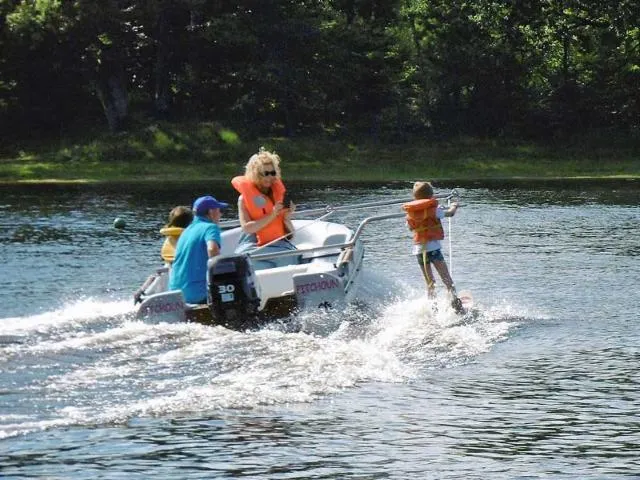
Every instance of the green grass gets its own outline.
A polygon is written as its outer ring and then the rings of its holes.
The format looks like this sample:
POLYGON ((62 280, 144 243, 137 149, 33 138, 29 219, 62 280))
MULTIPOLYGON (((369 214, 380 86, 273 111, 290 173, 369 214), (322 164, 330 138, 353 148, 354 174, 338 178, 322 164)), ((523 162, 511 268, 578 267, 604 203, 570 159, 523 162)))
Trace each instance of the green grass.
POLYGON ((369 140, 354 141, 323 138, 271 138, 243 139, 236 133, 213 123, 189 123, 185 124, 159 124, 120 134, 99 134, 71 143, 63 139, 52 146, 40 144, 36 146, 21 145, 0 156, 0 182, 8 183, 31 182, 104 182, 179 181, 215 179, 227 179, 242 172, 247 159, 261 146, 279 153, 282 159, 283 174, 287 180, 386 181, 425 179, 438 180, 590 178, 640 178, 640 154, 633 144, 618 146, 592 146, 588 142, 551 146, 522 143, 487 141, 463 138, 453 141, 431 143, 423 140, 394 145, 374 143, 369 140))

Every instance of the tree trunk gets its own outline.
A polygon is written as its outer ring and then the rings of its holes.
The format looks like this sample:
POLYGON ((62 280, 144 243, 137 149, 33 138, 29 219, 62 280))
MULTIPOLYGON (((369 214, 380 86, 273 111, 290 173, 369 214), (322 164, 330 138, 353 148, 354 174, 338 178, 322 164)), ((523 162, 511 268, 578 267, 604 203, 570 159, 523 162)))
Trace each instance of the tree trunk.
POLYGON ((103 60, 98 68, 98 75, 96 88, 98 96, 102 104, 109 127, 112 132, 121 131, 126 127, 128 120, 128 94, 123 65, 116 53, 111 50, 106 50, 103 55, 103 60))
POLYGON ((156 54, 155 77, 155 90, 154 101, 156 114, 161 118, 169 117, 171 100, 170 93, 170 72, 169 66, 170 48, 169 44, 170 26, 170 14, 168 4, 164 4, 160 6, 156 23, 156 54))
POLYGON ((200 40, 200 32, 203 28, 205 20, 202 10, 202 3, 193 2, 190 12, 189 37, 189 44, 191 48, 188 49, 188 66, 187 71, 189 84, 193 95, 190 101, 191 112, 198 117, 202 111, 203 90, 202 85, 202 65, 201 54, 196 46, 200 40))

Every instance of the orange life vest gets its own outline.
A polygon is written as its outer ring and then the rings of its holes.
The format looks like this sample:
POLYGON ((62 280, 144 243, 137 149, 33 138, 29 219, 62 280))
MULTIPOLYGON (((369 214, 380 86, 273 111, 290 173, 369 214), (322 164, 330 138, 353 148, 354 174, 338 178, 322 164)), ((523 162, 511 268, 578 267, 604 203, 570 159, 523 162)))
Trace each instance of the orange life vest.
POLYGON ((414 242, 418 244, 434 240, 440 240, 444 239, 444 230, 441 222, 436 215, 436 210, 438 203, 436 198, 416 200, 403 204, 402 208, 406 213, 407 222, 410 228, 414 233, 414 242))
POLYGON ((184 229, 180 227, 163 227, 159 232, 166 237, 166 238, 161 248, 161 256, 165 262, 172 263, 175 257, 175 251, 177 244, 178 240, 184 229))
MULTIPOLYGON (((268 195, 262 193, 251 180, 244 176, 238 176, 233 178, 231 182, 234 188, 242 195, 243 203, 252 221, 258 220, 270 214, 274 210, 275 203, 283 201, 286 189, 282 181, 278 179, 273 182, 271 188, 273 199, 268 195)), ((284 236, 288 233, 285 227, 284 220, 284 212, 281 212, 274 220, 256 233, 258 245, 263 245, 284 236)))

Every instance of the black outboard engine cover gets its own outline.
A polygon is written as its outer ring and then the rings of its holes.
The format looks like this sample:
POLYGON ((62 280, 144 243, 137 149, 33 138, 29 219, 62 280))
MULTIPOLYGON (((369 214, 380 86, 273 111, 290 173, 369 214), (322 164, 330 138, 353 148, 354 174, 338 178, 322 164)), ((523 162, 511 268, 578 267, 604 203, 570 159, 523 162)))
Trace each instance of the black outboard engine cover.
POLYGON ((207 276, 208 292, 208 304, 214 323, 233 329, 246 329, 256 325, 260 300, 256 290, 256 277, 247 255, 232 255, 230 256, 216 256, 208 261, 208 272, 207 276))

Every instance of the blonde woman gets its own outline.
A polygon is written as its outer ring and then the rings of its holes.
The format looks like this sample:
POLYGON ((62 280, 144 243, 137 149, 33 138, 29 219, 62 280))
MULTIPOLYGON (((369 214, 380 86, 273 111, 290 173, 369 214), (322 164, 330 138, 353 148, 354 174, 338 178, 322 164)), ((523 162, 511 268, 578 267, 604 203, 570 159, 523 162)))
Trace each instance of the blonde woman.
MULTIPOLYGON (((263 253, 296 249, 288 240, 292 235, 294 230, 290 215, 295 211, 294 203, 285 204, 286 188, 281 178, 280 157, 276 154, 261 148, 258 153, 251 156, 245 167, 245 175, 234 177, 231 182, 234 188, 239 192, 238 205, 239 218, 244 234, 235 253, 247 252, 263 246, 263 253)), ((265 268, 297 263, 298 259, 292 256, 255 263, 256 268, 265 268)))

